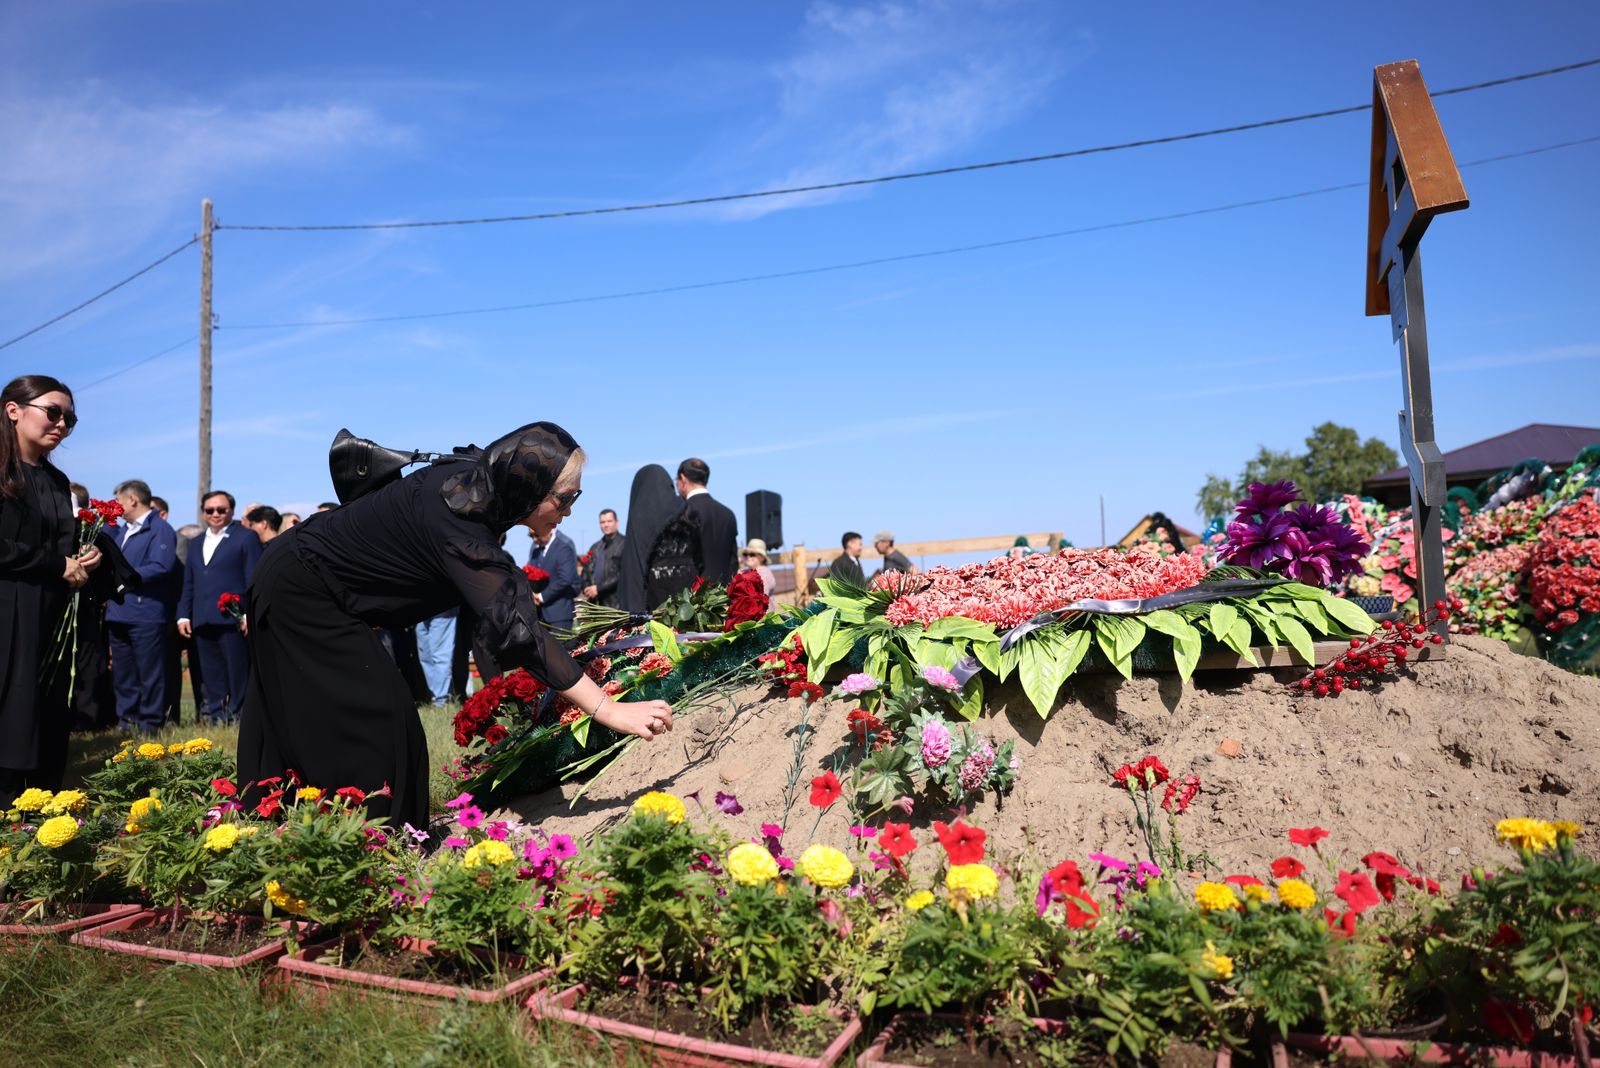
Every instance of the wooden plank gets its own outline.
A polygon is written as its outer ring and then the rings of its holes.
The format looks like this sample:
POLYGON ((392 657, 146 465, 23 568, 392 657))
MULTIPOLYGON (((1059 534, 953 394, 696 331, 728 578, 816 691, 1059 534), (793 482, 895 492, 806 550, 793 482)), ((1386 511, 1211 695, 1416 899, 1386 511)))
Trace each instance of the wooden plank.
MULTIPOLYGON (((1315 642, 1313 650, 1317 665, 1309 664, 1289 647, 1252 647, 1253 651, 1263 668, 1308 667, 1326 664, 1351 648, 1347 641, 1327 642, 1315 642)), ((1249 662, 1228 650, 1203 657, 1197 664, 1197 671, 1228 670, 1256 670, 1249 662)), ((1408 662, 1413 662, 1444 659, 1446 646, 1435 646, 1430 644, 1410 651, 1408 662)))

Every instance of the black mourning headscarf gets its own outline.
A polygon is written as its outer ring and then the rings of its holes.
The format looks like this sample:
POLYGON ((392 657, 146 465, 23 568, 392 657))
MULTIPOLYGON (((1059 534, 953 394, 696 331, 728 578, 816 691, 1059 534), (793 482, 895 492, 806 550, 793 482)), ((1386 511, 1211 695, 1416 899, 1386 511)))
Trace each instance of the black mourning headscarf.
POLYGON ((457 449, 457 455, 472 465, 447 479, 440 489, 447 506, 458 516, 485 523, 500 534, 528 516, 553 491, 556 481, 578 444, 568 432, 552 422, 536 422, 520 427, 483 448, 457 449))

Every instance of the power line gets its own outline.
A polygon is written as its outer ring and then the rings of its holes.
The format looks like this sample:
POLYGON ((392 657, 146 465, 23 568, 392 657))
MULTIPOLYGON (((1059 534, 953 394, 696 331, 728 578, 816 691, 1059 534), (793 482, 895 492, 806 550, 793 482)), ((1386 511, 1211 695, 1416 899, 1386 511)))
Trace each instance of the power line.
MULTIPOLYGON (((987 242, 820 266, 676 285, 525 303, 410 314, 343 319, 221 325, 221 329, 252 330, 329 327, 423 320, 518 311, 637 298, 836 272, 880 265, 941 257, 1209 215, 1367 187, 1368 182, 1356 182, 1182 211, 987 242)), ((1525 157, 1600 141, 1600 134, 1589 137, 1473 160, 1458 165, 1463 168, 1525 157)))
POLYGON ((0 344, 0 349, 4 349, 57 323, 80 311, 171 259, 200 240, 196 236, 125 278, 66 311, 0 344))
MULTIPOLYGON (((687 207, 820 192, 1040 163, 1194 140, 1368 111, 1372 105, 1361 104, 1178 134, 1016 158, 800 186, 627 205, 519 215, 405 222, 303 225, 217 225, 216 230, 295 232, 382 230, 528 222, 687 207)), ((1600 65, 1600 57, 1587 60, 1446 89, 1430 94, 1436 98, 1512 84, 1600 65)))
POLYGON ((124 374, 152 361, 184 347, 198 340, 198 335, 193 335, 183 341, 131 363, 119 369, 83 385, 77 386, 75 392, 81 393, 112 380, 124 374))

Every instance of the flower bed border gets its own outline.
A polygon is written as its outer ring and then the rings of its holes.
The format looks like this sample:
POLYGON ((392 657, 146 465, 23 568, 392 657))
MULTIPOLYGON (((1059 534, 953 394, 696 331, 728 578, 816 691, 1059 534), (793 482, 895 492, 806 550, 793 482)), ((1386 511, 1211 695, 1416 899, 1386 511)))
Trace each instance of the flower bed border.
POLYGON ((863 1031, 861 1016, 835 1009, 829 1011, 837 1017, 842 1027, 841 1033, 817 1056, 809 1057, 702 1039, 616 1020, 575 1009, 576 1004, 589 990, 589 984, 578 984, 553 995, 547 990, 536 993, 525 1002, 533 1018, 585 1029, 651 1047, 650 1063, 665 1065, 680 1065, 686 1068, 712 1068, 716 1066, 757 1064, 779 1068, 830 1068, 838 1062, 863 1031))
POLYGON ((144 905, 131 903, 110 904, 78 904, 57 906, 66 909, 101 909, 105 911, 94 913, 87 912, 74 919, 44 925, 24 924, 0 924, 0 937, 5 939, 39 937, 82 931, 141 913, 146 910, 144 905))
POLYGON ((182 923, 191 915, 190 910, 162 907, 140 911, 74 934, 70 940, 72 944, 109 952, 138 956, 178 963, 197 964, 220 969, 237 969, 260 963, 268 963, 284 955, 288 949, 288 942, 295 939, 295 923, 304 926, 303 921, 279 921, 275 926, 284 932, 285 937, 238 955, 226 955, 135 943, 109 937, 110 932, 125 931, 168 923, 176 910, 182 923))
POLYGON ((1338 1054, 1352 1059, 1371 1058, 1398 1064, 1433 1064, 1458 1065, 1489 1063, 1505 1068, 1579 1068, 1576 1055, 1482 1045, 1345 1035, 1322 1035, 1291 1032, 1285 1041, 1273 1040, 1272 1061, 1274 1068, 1287 1066, 1287 1048, 1327 1054, 1338 1054))
MULTIPOLYGON (((534 997, 557 972, 554 968, 543 968, 493 988, 483 989, 461 985, 395 977, 366 972, 346 965, 336 965, 320 962, 317 958, 340 944, 341 939, 331 939, 306 947, 298 957, 284 956, 276 962, 290 984, 321 990, 368 988, 370 992, 398 999, 409 997, 450 1000, 462 997, 473 1003, 494 1003, 508 1000, 533 991, 534 997)), ((430 955, 435 941, 405 936, 396 943, 402 948, 430 955)), ((523 959, 513 955, 502 955, 505 963, 512 964, 523 959)))
MULTIPOLYGON (((893 1039, 895 1030, 902 1020, 921 1019, 944 1020, 964 1024, 964 1017, 954 1013, 943 1013, 899 1012, 893 1016, 863 1052, 856 1057, 855 1068, 917 1068, 915 1066, 885 1059, 888 1045, 893 1039)), ((1033 1017, 1032 1022, 1036 1027, 1047 1032, 1058 1032, 1064 1028, 1062 1021, 1033 1017)), ((1225 1045, 1218 1049, 1215 1064, 1217 1068, 1231 1068, 1233 1052, 1231 1048, 1225 1045)))

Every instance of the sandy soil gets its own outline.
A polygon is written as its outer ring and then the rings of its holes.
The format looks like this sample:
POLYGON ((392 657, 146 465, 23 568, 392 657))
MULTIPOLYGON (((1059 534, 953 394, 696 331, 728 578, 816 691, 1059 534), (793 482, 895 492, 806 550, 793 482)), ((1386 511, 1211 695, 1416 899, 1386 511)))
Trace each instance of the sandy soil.
MULTIPOLYGON (((1022 770, 1010 795, 980 804, 967 818, 987 830, 992 856, 1049 864, 1102 850, 1131 858, 1139 853, 1130 800, 1109 778, 1120 764, 1154 753, 1177 775, 1194 772, 1203 780, 1203 791, 1179 823, 1186 845, 1206 851, 1224 870, 1267 876, 1267 862, 1292 850, 1285 838, 1288 828, 1319 825, 1332 833, 1322 852, 1352 864, 1370 849, 1392 852, 1413 869, 1453 883, 1472 864, 1505 862, 1513 855, 1492 839, 1495 820, 1522 815, 1578 821, 1588 829, 1587 848, 1600 838, 1600 680, 1576 676, 1482 638, 1457 638, 1445 660, 1420 664, 1376 692, 1348 692, 1336 699, 1291 698, 1283 685, 1300 671, 1204 673, 1188 686, 1172 675, 1082 677, 1069 682, 1051 719, 1041 721, 1018 688, 1001 689, 978 726, 997 741, 1016 739, 1022 770)), ((522 798, 511 809, 550 830, 586 835, 624 814, 642 791, 700 792, 707 822, 722 821, 739 837, 754 835, 762 822, 780 823, 801 703, 765 689, 738 693, 722 708, 695 711, 661 742, 634 745, 569 808, 576 786, 522 798), (717 790, 735 793, 746 812, 729 818, 709 808, 717 790)), ((829 701, 813 709, 814 734, 788 823, 791 855, 804 845, 816 812, 807 805, 808 780, 846 752, 845 704, 829 701)), ((849 815, 841 804, 823 818, 815 840, 847 847, 849 815)), ((919 810, 911 822, 919 831, 950 812, 919 810)), ((930 831, 914 859, 932 864, 938 852, 930 831)))

